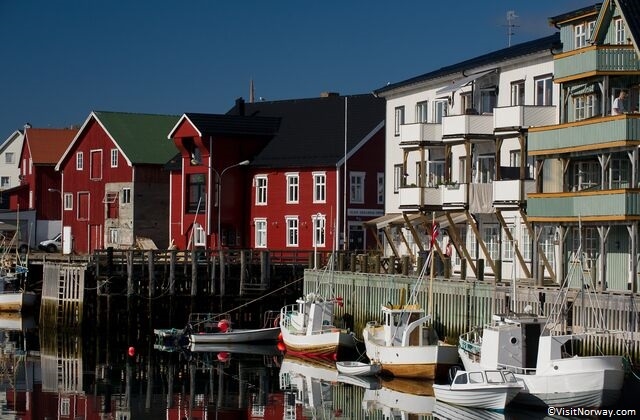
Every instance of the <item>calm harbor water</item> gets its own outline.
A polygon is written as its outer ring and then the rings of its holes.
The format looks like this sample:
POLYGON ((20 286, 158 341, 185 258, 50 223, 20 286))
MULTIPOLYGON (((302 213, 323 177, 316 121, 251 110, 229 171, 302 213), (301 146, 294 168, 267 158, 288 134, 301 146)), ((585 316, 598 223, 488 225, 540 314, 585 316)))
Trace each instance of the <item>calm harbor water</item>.
MULTIPOLYGON (((258 419, 418 419, 443 418, 512 419, 581 418, 577 417, 549 416, 547 412, 515 407, 503 414, 477 410, 463 410, 437 402, 432 398, 431 382, 393 379, 355 379, 339 376, 333 366, 294 359, 282 354, 274 344, 220 348, 204 347, 192 351, 161 348, 154 343, 153 328, 184 327, 191 312, 219 312, 241 307, 231 313, 236 327, 259 327, 262 313, 293 301, 296 296, 280 295, 274 298, 243 302, 219 299, 161 298, 150 300, 113 296, 90 303, 80 329, 41 324, 37 314, 23 317, 0 315, 0 419, 29 419, 64 418, 87 419, 258 419)), ((640 408, 637 398, 640 380, 630 379, 618 408, 640 408)))

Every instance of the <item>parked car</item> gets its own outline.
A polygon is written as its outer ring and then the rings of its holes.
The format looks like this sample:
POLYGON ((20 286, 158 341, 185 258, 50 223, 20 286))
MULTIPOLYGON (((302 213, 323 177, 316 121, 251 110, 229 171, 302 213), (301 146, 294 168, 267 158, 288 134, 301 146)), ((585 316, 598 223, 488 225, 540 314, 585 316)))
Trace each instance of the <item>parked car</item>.
POLYGON ((53 238, 42 241, 38 246, 39 249, 44 251, 51 252, 58 252, 62 247, 62 234, 60 233, 53 238))

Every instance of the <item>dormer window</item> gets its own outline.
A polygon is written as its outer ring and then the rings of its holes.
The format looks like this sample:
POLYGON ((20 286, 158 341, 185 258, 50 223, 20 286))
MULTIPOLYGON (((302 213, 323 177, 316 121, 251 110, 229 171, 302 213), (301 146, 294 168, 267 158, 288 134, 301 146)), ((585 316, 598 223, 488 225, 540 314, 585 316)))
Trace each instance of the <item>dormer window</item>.
POLYGON ((616 44, 626 44, 627 42, 627 38, 626 38, 624 21, 619 18, 614 20, 615 36, 616 44))

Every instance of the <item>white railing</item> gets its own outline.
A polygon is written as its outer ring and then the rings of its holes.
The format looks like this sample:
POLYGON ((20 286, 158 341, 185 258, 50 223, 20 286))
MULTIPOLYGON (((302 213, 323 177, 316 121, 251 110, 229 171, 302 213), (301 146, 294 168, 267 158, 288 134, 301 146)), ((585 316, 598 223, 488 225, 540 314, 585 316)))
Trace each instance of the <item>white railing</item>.
POLYGON ((485 115, 456 115, 444 117, 442 125, 442 135, 445 136, 479 135, 492 135, 494 131, 493 128, 493 114, 487 114, 485 115))
POLYGON ((556 106, 511 106, 509 107, 502 107, 494 108, 494 122, 493 120, 494 129, 497 130, 508 128, 527 128, 531 127, 551 125, 556 123, 556 106))
POLYGON ((401 187, 399 191, 400 206, 405 207, 417 207, 427 205, 434 206, 438 206, 442 205, 442 201, 440 189, 428 187, 401 187))
POLYGON ((414 123, 410 124, 404 124, 400 126, 400 142, 414 142, 418 141, 421 142, 425 141, 438 142, 442 141, 442 125, 433 123, 414 123))
POLYGON ((456 185, 445 185, 441 186, 442 198, 442 203, 443 207, 454 206, 456 207, 466 205, 467 203, 467 192, 468 184, 458 184, 456 185))
POLYGON ((535 184, 533 180, 501 180, 493 182, 493 197, 494 203, 520 203, 526 201, 527 194, 535 192, 535 184))

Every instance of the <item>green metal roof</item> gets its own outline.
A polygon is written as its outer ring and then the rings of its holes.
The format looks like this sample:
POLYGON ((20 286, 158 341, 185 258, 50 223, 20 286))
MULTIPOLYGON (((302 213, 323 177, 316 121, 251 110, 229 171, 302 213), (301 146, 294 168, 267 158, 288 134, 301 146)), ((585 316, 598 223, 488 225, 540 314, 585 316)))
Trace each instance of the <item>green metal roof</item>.
POLYGON ((177 150, 173 142, 167 139, 168 134, 179 120, 180 116, 166 115, 142 114, 96 111, 94 113, 100 122, 119 147, 123 153, 132 164, 164 164, 174 156, 177 150))

